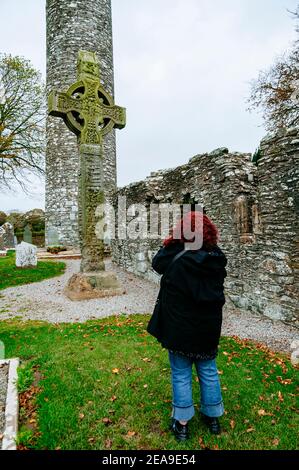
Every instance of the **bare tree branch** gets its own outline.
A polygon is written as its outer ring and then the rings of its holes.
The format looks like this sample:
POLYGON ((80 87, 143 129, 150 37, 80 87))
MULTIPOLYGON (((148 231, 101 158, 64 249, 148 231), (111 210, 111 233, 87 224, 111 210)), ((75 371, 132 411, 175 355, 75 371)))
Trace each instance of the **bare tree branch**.
POLYGON ((299 124, 299 52, 298 48, 299 44, 299 4, 295 12, 291 12, 296 22, 296 30, 298 34, 298 38, 294 43, 291 49, 276 60, 276 61, 268 70, 260 72, 258 78, 251 82, 251 93, 248 100, 249 110, 256 109, 261 111, 267 130, 274 132, 280 128, 290 127, 299 124))

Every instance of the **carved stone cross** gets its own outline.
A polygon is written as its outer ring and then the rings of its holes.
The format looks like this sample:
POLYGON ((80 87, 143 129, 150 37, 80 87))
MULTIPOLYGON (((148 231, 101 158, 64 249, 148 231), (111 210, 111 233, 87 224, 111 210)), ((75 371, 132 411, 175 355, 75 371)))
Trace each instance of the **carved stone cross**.
POLYGON ((108 133, 114 128, 122 129, 126 123, 126 109, 115 105, 112 96, 105 91, 100 82, 99 65, 95 54, 87 51, 79 51, 78 56, 78 81, 72 84, 66 92, 51 91, 48 100, 49 115, 62 117, 68 128, 78 136, 79 144, 90 144, 101 145, 103 136, 108 133))
POLYGON ((80 162, 79 169, 78 206, 80 247, 82 256, 80 269, 82 274, 74 275, 70 280, 66 292, 71 299, 78 300, 122 293, 114 273, 104 272, 104 245, 103 240, 96 231, 98 207, 104 203, 104 191, 102 145, 103 137, 114 128, 124 128, 126 121, 126 109, 115 105, 113 98, 105 91, 100 82, 99 65, 95 54, 87 51, 79 51, 78 58, 78 80, 65 92, 51 91, 48 100, 49 115, 62 117, 67 126, 78 137, 80 162))

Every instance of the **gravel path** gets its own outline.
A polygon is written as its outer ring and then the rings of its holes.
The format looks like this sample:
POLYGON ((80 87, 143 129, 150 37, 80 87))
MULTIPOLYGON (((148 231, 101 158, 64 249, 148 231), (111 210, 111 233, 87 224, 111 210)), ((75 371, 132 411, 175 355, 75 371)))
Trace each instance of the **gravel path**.
POLYGON ((151 312, 156 299, 158 288, 156 284, 139 278, 119 268, 118 266, 112 265, 110 261, 105 262, 107 270, 112 269, 116 272, 119 280, 125 288, 127 293, 125 295, 74 302, 68 299, 63 293, 64 288, 72 274, 79 272, 80 260, 67 260, 66 263, 67 268, 64 275, 40 282, 6 289, 0 292, 4 297, 0 299, 0 319, 5 319, 13 317, 17 315, 24 319, 45 320, 53 323, 60 322, 83 322, 89 319, 100 318, 116 314, 125 313, 146 313, 151 312))
POLYGON ((7 389, 8 373, 8 365, 6 364, 0 364, 0 450, 2 447, 2 438, 4 430, 5 422, 5 414, 6 394, 7 389))
MULTIPOLYGON (((66 322, 83 322, 87 320, 105 317, 116 314, 147 313, 152 312, 158 291, 158 287, 155 283, 139 278, 108 261, 106 263, 106 269, 112 269, 116 272, 121 283, 127 290, 125 295, 101 299, 96 299, 74 302, 65 297, 63 290, 71 274, 79 271, 79 260, 68 260, 66 272, 61 276, 36 283, 6 289, 0 293, 0 319, 6 319, 18 316, 23 320, 45 320, 53 323, 66 322)), ((290 353, 289 346, 294 339, 299 339, 298 329, 287 325, 279 321, 274 322, 266 317, 256 316, 251 313, 241 313, 231 308, 227 302, 225 309, 222 334, 230 336, 234 335, 255 340, 264 344, 274 350, 290 353)))

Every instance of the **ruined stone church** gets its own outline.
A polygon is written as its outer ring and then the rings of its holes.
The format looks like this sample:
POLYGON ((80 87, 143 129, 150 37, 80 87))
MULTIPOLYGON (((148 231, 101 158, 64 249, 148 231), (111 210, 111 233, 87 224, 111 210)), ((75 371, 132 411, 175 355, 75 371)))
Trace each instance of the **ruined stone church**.
MULTIPOLYGON (((295 324, 298 323, 298 192, 299 128, 280 130, 276 135, 264 137, 260 145, 260 157, 257 164, 253 163, 251 154, 232 152, 225 148, 192 157, 185 165, 169 170, 155 172, 143 181, 118 189, 116 185, 116 152, 114 131, 105 136, 103 144, 104 156, 103 167, 106 198, 117 201, 117 195, 126 195, 128 204, 141 203, 148 205, 155 202, 167 202, 181 204, 190 202, 203 204, 208 214, 219 228, 221 236, 221 245, 229 260, 226 293, 231 306, 295 324)), ((101 80, 108 92, 113 96, 113 60, 111 0, 47 0, 47 90, 66 88, 76 79, 76 63, 78 51, 83 49, 97 53, 101 66, 101 80)), ((70 246, 78 246, 78 223, 77 184, 79 163, 76 137, 68 130, 62 121, 49 116, 47 123, 46 184, 46 243, 52 231, 58 234, 59 243, 70 246)), ((150 265, 152 256, 160 244, 159 240, 115 240, 112 245, 112 259, 129 271, 149 279, 156 279, 150 265)))

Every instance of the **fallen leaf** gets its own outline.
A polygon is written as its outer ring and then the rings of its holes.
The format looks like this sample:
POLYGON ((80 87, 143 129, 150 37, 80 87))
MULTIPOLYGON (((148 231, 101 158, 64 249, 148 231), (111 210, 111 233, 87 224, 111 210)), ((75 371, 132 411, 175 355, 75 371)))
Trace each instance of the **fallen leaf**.
POLYGON ((230 425, 231 429, 234 429, 235 427, 235 422, 232 418, 230 421, 230 425))
POLYGON ((110 401, 114 402, 117 398, 114 394, 110 399, 110 401))
POLYGON ((276 424, 276 420, 274 419, 272 419, 271 422, 272 425, 275 425, 276 424))
POLYGON ((202 437, 199 437, 199 444, 202 449, 206 448, 205 447, 205 445, 203 441, 202 437))
POLYGON ((255 430, 253 427, 249 427, 246 431, 247 433, 252 432, 255 430))
POLYGON ((213 446, 213 450, 219 450, 219 448, 218 444, 217 444, 213 446))
POLYGON ((146 388, 149 386, 146 384, 144 384, 143 387, 146 388))
POLYGON ((107 426, 111 424, 112 424, 112 420, 109 418, 106 417, 102 419, 102 422, 107 426))
POLYGON ((290 384, 292 383, 292 379, 282 379, 282 377, 281 376, 277 376, 277 378, 278 382, 284 385, 290 384))
POLYGON ((136 435, 136 432, 134 431, 128 431, 127 435, 128 437, 132 437, 136 435))
POLYGON ((118 368, 114 368, 113 370, 112 368, 112 373, 117 374, 119 374, 119 369, 118 368))
POLYGON ((81 414, 80 412, 79 417, 81 420, 84 419, 85 416, 82 412, 81 414))
POLYGON ((110 449, 112 446, 112 441, 111 439, 107 439, 106 441, 105 439, 105 448, 110 449))
POLYGON ((146 357, 142 359, 144 362, 151 362, 151 359, 150 359, 146 357))
POLYGON ((258 415, 261 416, 271 416, 274 414, 265 411, 264 409, 260 409, 259 411, 258 409, 258 415))
POLYGON ((218 374, 221 375, 223 374, 223 370, 218 370, 218 374))
POLYGON ((90 437, 89 439, 88 437, 88 442, 93 443, 96 439, 94 437, 90 437))
POLYGON ((284 400, 283 396, 281 392, 282 391, 278 391, 278 398, 280 402, 283 402, 284 400))
POLYGON ((280 440, 277 438, 275 438, 274 440, 273 438, 272 445, 277 446, 279 444, 280 440))
POLYGON ((264 396, 260 395, 259 398, 259 400, 264 401, 265 397, 264 399, 264 396))

